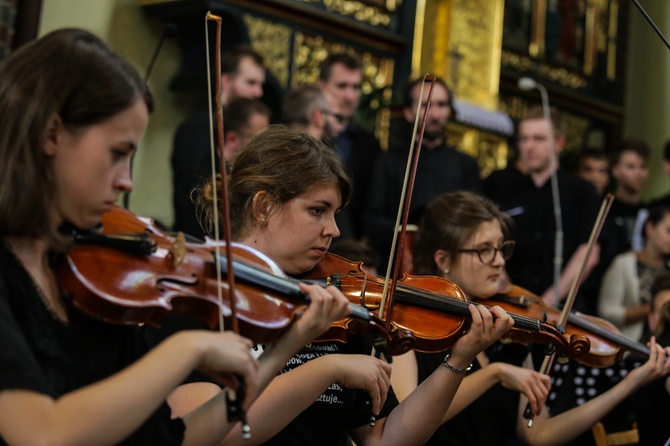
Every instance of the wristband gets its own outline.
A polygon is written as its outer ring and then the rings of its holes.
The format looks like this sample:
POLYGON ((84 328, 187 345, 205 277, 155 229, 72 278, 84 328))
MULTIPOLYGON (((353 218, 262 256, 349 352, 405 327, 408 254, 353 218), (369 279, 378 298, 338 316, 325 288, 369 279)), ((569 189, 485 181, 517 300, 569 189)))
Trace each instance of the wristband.
POLYGON ((451 365, 447 362, 450 356, 449 352, 445 357, 443 361, 443 366, 447 369, 454 373, 466 374, 466 373, 472 369, 473 365, 472 362, 468 367, 464 368, 458 368, 451 365))

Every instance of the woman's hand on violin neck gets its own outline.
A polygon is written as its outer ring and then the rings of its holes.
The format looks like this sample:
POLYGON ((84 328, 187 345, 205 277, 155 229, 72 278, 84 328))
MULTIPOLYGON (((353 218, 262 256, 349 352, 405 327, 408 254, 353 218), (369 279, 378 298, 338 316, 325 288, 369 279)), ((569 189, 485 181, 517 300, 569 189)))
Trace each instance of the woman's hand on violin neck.
POLYGON ((253 342, 231 331, 225 331, 220 333, 205 331, 189 331, 184 333, 192 338, 193 343, 201 355, 197 369, 216 379, 228 388, 237 389, 242 383, 245 387, 245 399, 242 408, 247 409, 255 398, 259 389, 259 379, 258 375, 259 363, 251 354, 253 342))
POLYGON ((497 370, 496 376, 503 387, 523 394, 529 400, 533 414, 537 416, 541 413, 549 393, 551 386, 550 376, 537 372, 533 370, 501 362, 490 363, 490 367, 495 367, 497 370))
POLYGON ((451 355, 450 364, 456 367, 466 367, 470 364, 477 354, 495 342, 513 326, 514 322, 510 315, 498 306, 492 307, 490 311, 482 305, 471 305, 469 307, 472 319, 472 323, 467 333, 456 341, 451 350, 451 355), (461 360, 458 364, 455 361, 461 360))
POLYGON ((309 295, 311 302, 304 312, 299 317, 292 328, 302 339, 301 344, 313 340, 329 329, 332 323, 347 316, 350 312, 349 307, 349 301, 341 292, 338 288, 331 286, 324 288, 321 285, 300 283, 300 288, 303 293, 309 295))
POLYGON ((652 337, 650 342, 648 343, 650 351, 649 359, 643 365, 632 370, 624 381, 629 380, 633 383, 635 390, 659 378, 670 374, 670 347, 663 347, 655 342, 655 337, 652 337))
POLYGON ((366 391, 371 397, 372 406, 371 410, 374 415, 378 415, 385 402, 391 383, 390 379, 391 373, 391 364, 369 355, 346 354, 338 354, 325 356, 331 362, 336 378, 335 382, 345 388, 358 389, 366 391))

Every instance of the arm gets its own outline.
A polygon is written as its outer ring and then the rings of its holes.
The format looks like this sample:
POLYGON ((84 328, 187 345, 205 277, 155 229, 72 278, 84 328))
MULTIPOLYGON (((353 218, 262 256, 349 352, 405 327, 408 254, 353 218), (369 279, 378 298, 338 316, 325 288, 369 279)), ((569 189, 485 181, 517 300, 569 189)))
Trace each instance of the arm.
MULTIPOLYGON (((199 366, 233 386, 230 371, 243 377, 248 384, 249 392, 244 405, 248 406, 256 391, 256 361, 249 356, 250 341, 231 333, 183 332, 168 339, 128 368, 104 380, 53 399, 47 395, 25 390, 5 390, 0 393, 0 434, 9 444, 116 444, 136 430, 157 408, 165 399, 170 391, 176 386, 194 369, 199 366)), ((230 427, 223 415, 210 439, 222 436, 230 427)), ((189 420, 185 420, 187 424, 187 439, 193 431, 189 429, 189 420)), ((225 413, 225 405, 220 405, 219 412, 225 413)))
MULTIPOLYGON (((311 303, 304 313, 296 316, 296 320, 288 331, 266 350, 259 359, 260 363, 258 374, 259 390, 263 390, 290 358, 296 352, 306 343, 314 339, 327 330, 332 322, 345 316, 348 312, 349 301, 338 289, 332 286, 325 289, 319 285, 308 285, 300 283, 301 291, 310 296, 311 303)), ((189 413, 217 396, 221 390, 217 385, 206 382, 198 382, 181 385, 170 395, 168 401, 171 408, 173 417, 180 417, 189 413)), ((236 431, 241 430, 238 424, 236 431)))
MULTIPOLYGON (((538 414, 547 398, 550 387, 550 377, 536 372, 529 367, 523 368, 500 362, 488 364, 481 369, 466 376, 459 387, 456 394, 441 423, 447 422, 471 404, 497 383, 501 383, 506 388, 520 392, 527 396, 532 402, 533 413, 538 414)), ((391 382, 400 402, 415 388, 418 381, 418 370, 414 352, 410 352, 395 359, 393 366, 394 371, 391 382)))
POLYGON ((598 306, 598 311, 601 317, 610 321, 619 328, 623 328, 626 308, 625 304, 627 287, 626 282, 630 275, 628 271, 626 271, 628 262, 626 262, 628 254, 623 254, 616 257, 604 275, 599 295, 598 306))
MULTIPOLYGON (((516 432, 530 444, 565 444, 583 433, 615 407, 638 389, 652 381, 670 373, 670 347, 662 348, 652 339, 650 346, 650 358, 645 364, 629 373, 623 380, 603 394, 579 406, 553 417, 549 417, 546 407, 543 412, 535 421, 532 428, 527 428, 522 416, 516 432)), ((521 398, 519 411, 521 415, 526 402, 525 398, 521 398)))
MULTIPOLYGON (((581 244, 569 260, 562 272, 559 279, 559 299, 561 302, 565 300, 573 283, 577 276, 587 250, 587 244, 581 244)), ((596 244, 593 249, 586 264, 582 279, 582 283, 598 263, 599 259, 599 245, 596 244)), ((553 285, 543 293, 542 298, 547 305, 554 308, 558 306, 555 300, 555 293, 553 285)))
MULTIPOLYGON (((464 374, 454 372, 444 367, 439 367, 398 405, 386 419, 379 422, 373 427, 365 426, 356 429, 352 434, 354 441, 358 444, 372 445, 385 444, 418 445, 426 442, 441 423, 463 378, 464 374)), ((469 331, 453 345, 449 362, 451 366, 464 369, 472 362, 477 354, 501 337, 513 324, 511 317, 499 307, 493 307, 490 312, 484 306, 469 306, 473 323, 469 331), (495 315, 495 321, 491 313, 495 315)))

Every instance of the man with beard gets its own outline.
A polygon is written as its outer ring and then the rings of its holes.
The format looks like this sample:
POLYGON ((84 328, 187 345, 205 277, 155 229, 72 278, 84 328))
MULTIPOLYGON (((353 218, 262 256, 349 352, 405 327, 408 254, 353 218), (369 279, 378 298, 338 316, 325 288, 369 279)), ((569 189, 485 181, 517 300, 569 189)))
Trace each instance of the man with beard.
POLYGON ((342 118, 338 119, 339 114, 331 109, 322 90, 315 85, 301 85, 289 91, 285 96, 283 102, 283 121, 289 128, 307 133, 316 138, 332 143, 338 134, 342 131, 343 127, 342 118))
MULTIPOLYGON (((418 224, 421 216, 426 205, 439 195, 457 190, 481 191, 480 171, 476 160, 468 155, 446 144, 446 126, 449 120, 455 118, 455 110, 453 106, 453 96, 444 82, 438 78, 435 84, 426 123, 409 212, 409 223, 418 224)), ((383 154, 377 159, 368 195, 366 219, 367 234, 372 245, 380 255, 380 271, 385 272, 389 256, 407 162, 412 129, 416 118, 422 86, 422 78, 410 82, 405 88, 403 95, 404 102, 403 113, 404 120, 399 127, 404 134, 397 138, 389 151, 383 154)), ((426 89, 419 112, 420 120, 423 115, 427 100, 428 93, 426 89)))

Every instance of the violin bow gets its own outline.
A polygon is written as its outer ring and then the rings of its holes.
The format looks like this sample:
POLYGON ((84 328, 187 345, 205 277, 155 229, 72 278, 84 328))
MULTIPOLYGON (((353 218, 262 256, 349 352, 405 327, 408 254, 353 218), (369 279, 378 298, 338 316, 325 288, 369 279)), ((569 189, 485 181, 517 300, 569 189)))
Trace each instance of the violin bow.
POLYGON ((435 83, 437 76, 425 73, 420 92, 406 169, 397 216, 394 228, 394 233, 391 250, 392 254, 389 258, 380 307, 380 318, 385 322, 387 331, 390 330, 390 325, 392 320, 393 304, 397 282, 401 267, 408 216, 422 142, 435 83), (426 82, 430 82, 430 87, 422 118, 421 125, 419 131, 419 120, 421 109, 423 105, 423 95, 426 82), (393 264, 393 273, 391 277, 391 268, 393 264))
MULTIPOLYGON (((577 273, 574 278, 567 296, 562 310, 558 318, 556 326, 560 331, 564 332, 563 328, 567 322, 579 288, 584 278, 584 273, 590 256, 599 236, 612 203, 614 199, 613 195, 608 193, 603 201, 589 238, 587 245, 587 249, 582 259, 577 273)), ((539 373, 548 374, 555 358, 556 352, 544 357, 539 373)), ((524 411, 524 417, 527 421, 527 426, 532 428, 533 418, 529 402, 524 411)), ((558 294, 558 289, 554 291, 558 294)))
MULTIPOLYGON (((223 217, 223 227, 227 267, 228 291, 230 300, 231 318, 231 328, 233 332, 239 333, 236 309, 235 277, 233 269, 232 251, 227 174, 224 153, 223 115, 221 93, 221 67, 220 63, 221 51, 220 45, 221 41, 222 18, 208 11, 206 15, 205 26, 208 95, 210 119, 210 134, 211 164, 213 191, 213 199, 215 204, 214 221, 215 256, 219 309, 219 330, 224 332, 224 325, 221 268, 219 221, 219 214, 220 210, 223 217), (209 21, 216 22, 215 69, 216 74, 215 91, 215 97, 217 138, 216 145, 214 143, 212 105, 212 90, 209 39, 209 21), (219 154, 219 166, 221 178, 221 192, 222 210, 218 209, 218 200, 216 184, 216 159, 215 146, 219 154)), ((230 392, 226 393, 228 421, 242 421, 242 439, 251 439, 251 430, 241 406, 244 396, 244 383, 240 380, 240 386, 233 399, 230 392)))

